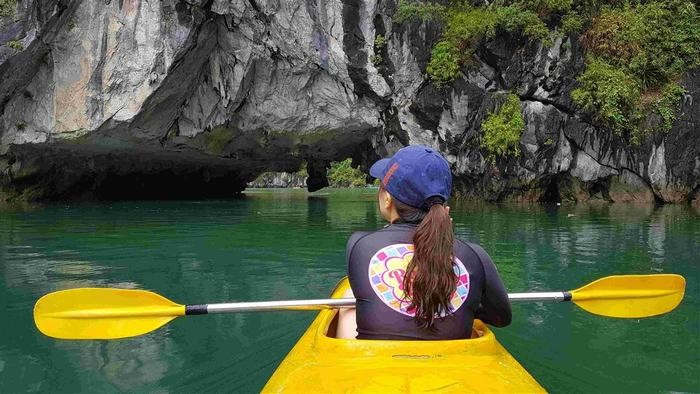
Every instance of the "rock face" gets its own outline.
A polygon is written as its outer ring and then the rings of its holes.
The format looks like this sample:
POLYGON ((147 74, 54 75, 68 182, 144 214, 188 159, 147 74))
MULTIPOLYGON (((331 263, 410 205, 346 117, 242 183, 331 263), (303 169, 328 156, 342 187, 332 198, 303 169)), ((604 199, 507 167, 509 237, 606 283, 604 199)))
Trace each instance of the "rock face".
POLYGON ((247 184, 248 187, 259 188, 300 188, 305 187, 307 178, 296 173, 278 172, 267 172, 260 175, 253 181, 247 184))
POLYGON ((511 200, 540 201, 585 200, 681 202, 695 199, 700 191, 700 70, 688 73, 681 82, 688 92, 671 133, 649 139, 640 147, 630 147, 596 124, 571 103, 570 94, 584 65, 582 50, 574 38, 557 39, 550 48, 509 35, 482 43, 477 51, 477 65, 463 69, 463 78, 440 90, 423 78, 432 47, 441 34, 438 23, 417 21, 398 25, 391 20, 397 1, 385 0, 228 0, 96 1, 18 0, 14 15, 0 17, 0 193, 3 199, 136 198, 143 197, 168 198, 220 196, 238 192, 264 171, 296 171, 306 161, 310 191, 326 186, 325 169, 330 162, 350 157, 364 166, 404 145, 419 143, 432 146, 444 153, 452 165, 457 195, 494 201, 511 200), (526 125, 520 143, 521 157, 488 162, 480 148, 481 124, 488 113, 498 107, 508 91, 518 94, 526 125), (386 47, 373 48, 377 34, 387 38, 386 47))

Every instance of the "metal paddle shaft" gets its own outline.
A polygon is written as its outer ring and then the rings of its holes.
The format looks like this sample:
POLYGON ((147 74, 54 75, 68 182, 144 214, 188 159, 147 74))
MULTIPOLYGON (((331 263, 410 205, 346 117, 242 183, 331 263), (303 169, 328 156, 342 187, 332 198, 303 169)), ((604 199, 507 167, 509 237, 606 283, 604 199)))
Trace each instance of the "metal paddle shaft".
MULTIPOLYGON (((293 310, 313 310, 351 308, 355 306, 356 302, 355 298, 341 298, 337 299, 319 299, 276 301, 203 304, 185 305, 185 315, 209 314, 222 313, 274 311, 293 310)), ((571 293, 567 292, 542 292, 540 293, 510 293, 508 298, 512 301, 567 301, 571 299, 571 293)))
MULTIPOLYGON (((54 292, 39 298, 34 309, 34 320, 38 329, 47 336, 64 339, 113 339, 137 336, 153 331, 180 316, 214 313, 247 312, 285 310, 310 310, 353 307, 356 300, 351 298, 230 303, 185 305, 178 304, 160 295, 150 291, 107 288, 79 288, 54 292)), ((514 293, 509 295, 510 301, 571 301, 588 312, 603 316, 626 318, 638 318, 660 315, 671 311, 682 301, 685 289, 685 280, 682 276, 669 274, 644 275, 608 276, 572 291, 532 293, 514 293)))
POLYGON ((555 302, 559 301, 570 301, 572 297, 571 293, 567 291, 560 292, 543 292, 521 293, 511 293, 508 295, 510 302, 517 301, 515 302, 524 301, 551 301, 555 302))
POLYGON ((305 310, 315 310, 339 308, 350 308, 355 306, 356 300, 352 298, 341 298, 337 299, 322 299, 300 300, 276 301, 252 302, 222 303, 213 304, 185 305, 185 314, 188 315, 220 313, 250 312, 255 311, 305 310))

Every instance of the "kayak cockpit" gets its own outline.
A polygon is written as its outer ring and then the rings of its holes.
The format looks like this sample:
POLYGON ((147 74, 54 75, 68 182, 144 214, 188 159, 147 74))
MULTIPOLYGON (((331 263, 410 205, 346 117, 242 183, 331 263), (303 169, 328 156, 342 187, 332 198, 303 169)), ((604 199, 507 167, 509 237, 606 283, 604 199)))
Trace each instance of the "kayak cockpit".
MULTIPOLYGON (((376 357, 378 348, 386 355, 398 354, 405 355, 413 355, 417 357, 443 357, 451 354, 490 355, 504 351, 489 328, 479 320, 474 320, 472 339, 450 340, 360 340, 335 338, 338 324, 338 311, 334 309, 327 309, 321 311, 309 329, 315 329, 312 347, 319 352, 329 352, 333 354, 343 354, 355 359, 365 357, 376 357)), ((336 285, 330 298, 341 298, 349 288, 349 281, 345 278, 336 285)))
MULTIPOLYGON (((480 321, 474 320, 474 330, 476 334, 472 339, 452 340, 362 340, 335 338, 338 321, 338 310, 327 309, 321 311, 279 366, 262 391, 266 392, 338 392, 395 393, 435 391, 460 393, 467 392, 545 392, 542 388, 496 339, 494 334, 480 321)), ((345 278, 336 287, 330 297, 340 298, 350 285, 345 278)))
MULTIPOLYGON (((337 339, 336 335, 337 331, 339 316, 339 312, 336 310, 333 311, 333 316, 326 329, 324 335, 329 338, 337 339)), ((472 334, 471 339, 482 337, 484 333, 481 321, 475 321, 474 325, 472 329, 472 334)), ((354 338, 350 338, 347 340, 355 340, 354 338)))

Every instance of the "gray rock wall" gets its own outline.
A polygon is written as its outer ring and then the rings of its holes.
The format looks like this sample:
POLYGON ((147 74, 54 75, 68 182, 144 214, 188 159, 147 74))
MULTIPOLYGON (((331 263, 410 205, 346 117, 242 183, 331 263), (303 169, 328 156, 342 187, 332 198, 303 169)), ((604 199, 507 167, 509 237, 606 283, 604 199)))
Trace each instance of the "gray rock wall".
POLYGON ((278 172, 267 172, 260 175, 253 181, 247 184, 248 187, 257 188, 301 188, 306 186, 306 176, 302 176, 296 173, 278 172))
POLYGON ((689 201, 697 197, 700 188, 699 71, 688 73, 681 82, 688 90, 679 117, 669 135, 653 137, 640 147, 631 147, 596 125, 572 104, 569 93, 575 86, 575 78, 584 67, 582 50, 574 38, 556 39, 550 48, 513 36, 502 36, 478 46, 476 66, 463 69, 463 77, 447 88, 438 89, 425 80, 424 72, 432 47, 441 34, 438 23, 417 21, 397 26, 391 19, 397 1, 369 0, 216 0, 151 2, 140 0, 98 1, 19 0, 15 15, 0 18, 0 191, 5 199, 32 199, 170 197, 224 195, 240 191, 262 171, 296 171, 302 162, 308 162, 308 185, 311 191, 327 185, 324 171, 329 162, 350 157, 364 165, 407 144, 420 143, 440 149, 452 164, 457 195, 495 201, 509 200, 546 201, 599 199, 609 201, 689 201), (519 96, 526 124, 519 158, 488 162, 479 146, 482 120, 512 91, 519 96), (385 49, 373 48, 378 33, 389 39, 385 49))

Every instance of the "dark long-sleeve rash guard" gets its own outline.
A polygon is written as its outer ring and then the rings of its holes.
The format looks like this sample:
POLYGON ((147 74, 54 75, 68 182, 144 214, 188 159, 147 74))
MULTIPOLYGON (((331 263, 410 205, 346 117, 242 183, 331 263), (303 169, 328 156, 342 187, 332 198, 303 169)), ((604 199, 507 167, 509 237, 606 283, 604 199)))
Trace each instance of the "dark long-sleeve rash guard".
POLYGON ((407 265, 413 255, 412 236, 416 226, 408 223, 393 224, 374 232, 358 232, 353 234, 348 242, 347 250, 348 274, 351 287, 357 300, 357 330, 359 339, 457 339, 470 337, 474 317, 500 328, 511 323, 511 307, 506 290, 494 264, 486 252, 478 245, 455 240, 453 267, 459 282, 451 299, 452 313, 436 318, 432 329, 422 329, 414 321, 414 311, 407 309, 410 303, 404 295, 403 279, 407 265))

